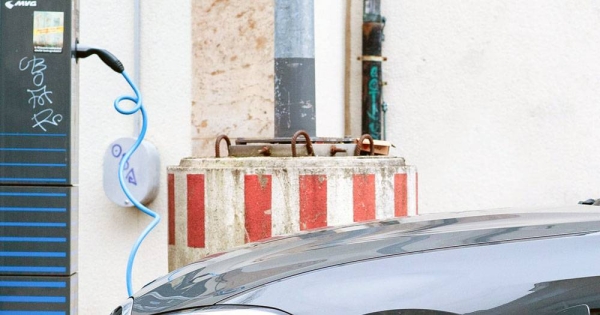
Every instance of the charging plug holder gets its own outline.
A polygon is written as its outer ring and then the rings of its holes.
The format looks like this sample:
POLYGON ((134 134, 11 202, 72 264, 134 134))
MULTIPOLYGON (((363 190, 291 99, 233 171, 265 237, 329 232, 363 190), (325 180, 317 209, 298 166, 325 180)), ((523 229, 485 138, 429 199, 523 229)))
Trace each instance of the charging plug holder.
MULTIPOLYGON (((159 188, 160 166, 160 161, 158 152, 155 146, 147 141, 142 141, 139 147, 131 156, 125 166, 123 173, 123 179, 133 197, 141 203, 147 205, 153 201, 157 196, 159 188)), ((126 196, 119 184, 118 172, 119 164, 126 152, 130 149, 137 139, 129 137, 124 137, 116 140, 109 145, 104 155, 103 172, 103 185, 106 196, 113 202, 118 205, 124 207, 133 207, 134 205, 126 196)))

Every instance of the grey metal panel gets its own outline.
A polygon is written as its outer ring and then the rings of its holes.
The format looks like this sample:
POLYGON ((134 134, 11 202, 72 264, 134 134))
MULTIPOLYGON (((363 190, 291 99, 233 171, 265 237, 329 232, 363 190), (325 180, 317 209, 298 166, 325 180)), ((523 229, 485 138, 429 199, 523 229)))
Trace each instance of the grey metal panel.
POLYGON ((0 276, 0 290, 3 300, 0 304, 0 314, 25 314, 48 315, 74 315, 77 311, 77 274, 69 277, 64 277, 10 276, 0 276))
POLYGON ((59 185, 68 185, 73 183, 71 168, 72 158, 71 144, 77 144, 71 137, 72 119, 71 94, 71 78, 74 65, 71 57, 72 27, 72 2, 67 0, 54 0, 52 1, 9 1, 0 6, 0 112, 0 184, 59 185), (46 30, 57 31, 49 42, 60 44, 52 46, 34 45, 34 29, 42 34, 46 30), (34 28, 34 19, 38 25, 34 28))
POLYGON ((316 136, 316 108, 315 85, 315 60, 308 58, 275 58, 275 137, 291 137, 299 130, 304 130, 311 136, 316 136))
POLYGON ((77 234, 77 219, 76 208, 77 188, 73 187, 13 186, 0 186, 0 275, 70 275, 76 272, 77 234))

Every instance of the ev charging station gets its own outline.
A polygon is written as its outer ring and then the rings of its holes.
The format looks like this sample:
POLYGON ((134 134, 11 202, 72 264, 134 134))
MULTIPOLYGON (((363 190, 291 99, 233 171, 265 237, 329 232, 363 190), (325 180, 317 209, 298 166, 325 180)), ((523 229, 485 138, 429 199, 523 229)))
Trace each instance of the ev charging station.
POLYGON ((78 69, 73 49, 78 36, 78 4, 76 0, 39 0, 35 1, 3 0, 0 6, 0 236, 0 314, 29 314, 52 315, 77 313, 77 283, 78 141, 78 69))

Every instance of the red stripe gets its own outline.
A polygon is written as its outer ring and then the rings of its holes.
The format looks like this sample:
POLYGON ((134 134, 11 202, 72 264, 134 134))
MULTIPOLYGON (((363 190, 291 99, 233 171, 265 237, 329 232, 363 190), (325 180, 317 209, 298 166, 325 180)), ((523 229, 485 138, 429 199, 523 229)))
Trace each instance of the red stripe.
POLYGON ((360 222, 375 219, 375 175, 371 174, 355 174, 353 177, 353 196, 354 222, 360 222))
POLYGON ((304 230, 323 227, 327 226, 327 179, 326 175, 300 175, 299 181, 300 189, 300 230, 304 230))
POLYGON ((187 208, 187 247, 204 248, 205 246, 205 179, 203 174, 187 174, 187 187, 188 191, 187 198, 187 208))
POLYGON ((245 182, 244 194, 245 206, 245 216, 246 242, 251 242, 271 237, 272 229, 272 217, 271 212, 272 202, 272 180, 271 175, 245 175, 245 182))
POLYGON ((395 215, 396 217, 407 216, 408 214, 408 210, 407 187, 407 174, 395 174, 394 179, 394 195, 395 215))
POLYGON ((175 218, 174 189, 174 174, 168 174, 168 245, 175 245, 175 218))

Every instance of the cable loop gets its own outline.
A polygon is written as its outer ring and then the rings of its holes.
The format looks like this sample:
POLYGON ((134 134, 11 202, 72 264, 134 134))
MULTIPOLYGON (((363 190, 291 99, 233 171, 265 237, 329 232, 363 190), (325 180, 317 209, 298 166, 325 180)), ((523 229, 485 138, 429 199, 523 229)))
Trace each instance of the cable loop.
POLYGON ((140 93, 138 89, 129 78, 125 71, 122 74, 126 79, 129 84, 132 88, 135 94, 135 96, 126 95, 118 97, 114 102, 114 107, 116 111, 124 115, 130 115, 135 113, 141 110, 142 106, 142 98, 140 93), (130 109, 126 109, 121 106, 121 102, 128 101, 133 102, 136 106, 130 109))

